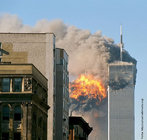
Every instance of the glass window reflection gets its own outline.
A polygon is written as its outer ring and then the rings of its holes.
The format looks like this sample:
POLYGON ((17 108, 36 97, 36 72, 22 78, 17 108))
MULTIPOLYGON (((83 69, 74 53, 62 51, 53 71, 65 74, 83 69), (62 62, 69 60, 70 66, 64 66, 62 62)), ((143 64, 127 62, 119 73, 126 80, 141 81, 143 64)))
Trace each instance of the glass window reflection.
POLYGON ((12 83, 12 87, 14 88, 12 88, 13 92, 21 92, 22 90, 22 78, 14 78, 12 83))
POLYGON ((1 90, 3 92, 10 92, 10 78, 3 78, 0 80, 1 90))

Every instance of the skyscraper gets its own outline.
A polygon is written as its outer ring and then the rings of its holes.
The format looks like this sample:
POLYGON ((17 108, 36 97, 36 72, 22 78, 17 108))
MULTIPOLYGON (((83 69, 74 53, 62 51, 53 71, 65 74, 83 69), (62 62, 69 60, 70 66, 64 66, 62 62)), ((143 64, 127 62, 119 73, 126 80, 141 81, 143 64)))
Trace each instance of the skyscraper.
POLYGON ((55 125, 56 123, 55 132, 56 132, 55 139, 53 140, 68 140, 68 135, 69 123, 68 125, 69 119, 68 120, 69 112, 69 94, 68 85, 69 81, 68 70, 68 56, 64 49, 62 49, 56 48, 56 94, 55 99, 56 109, 55 115, 56 119, 55 125))
POLYGON ((108 72, 109 76, 108 97, 108 140, 134 140, 134 92, 136 76, 136 67, 133 63, 118 61, 120 62, 117 62, 109 64, 109 68, 108 72))

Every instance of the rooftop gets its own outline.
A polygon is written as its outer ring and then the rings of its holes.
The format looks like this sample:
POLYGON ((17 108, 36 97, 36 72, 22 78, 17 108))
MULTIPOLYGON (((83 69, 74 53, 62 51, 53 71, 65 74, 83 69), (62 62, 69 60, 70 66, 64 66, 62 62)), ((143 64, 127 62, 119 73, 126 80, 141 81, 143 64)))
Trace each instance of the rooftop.
POLYGON ((80 125, 83 130, 88 134, 86 135, 89 135, 93 129, 94 128, 90 127, 88 123, 81 117, 74 116, 70 116, 69 119, 69 125, 80 125))
POLYGON ((0 77, 5 77, 3 76, 7 77, 10 76, 12 77, 14 75, 31 75, 36 79, 38 80, 36 81, 40 81, 40 82, 47 90, 47 81, 48 81, 46 77, 32 64, 15 64, 7 63, 9 64, 5 63, 0 63, 0 77))

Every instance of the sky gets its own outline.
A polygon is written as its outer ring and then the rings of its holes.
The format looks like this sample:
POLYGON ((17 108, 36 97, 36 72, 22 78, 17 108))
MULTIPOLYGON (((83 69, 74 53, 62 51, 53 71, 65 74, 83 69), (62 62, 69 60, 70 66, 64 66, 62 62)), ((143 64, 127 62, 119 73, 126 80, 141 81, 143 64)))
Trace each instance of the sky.
POLYGON ((119 43, 120 39, 120 25, 124 26, 123 27, 123 36, 124 46, 127 51, 137 60, 137 76, 135 92, 135 134, 136 140, 141 140, 141 99, 144 98, 144 140, 147 139, 147 127, 146 129, 147 123, 147 108, 146 110, 147 102, 147 92, 146 88, 147 84, 146 80, 147 78, 147 53, 146 55, 147 49, 147 0, 1 0, 0 16, 7 13, 9 14, 16 15, 22 20, 23 24, 33 26, 37 23, 37 21, 42 19, 46 19, 50 21, 56 19, 62 20, 65 24, 69 25, 73 25, 81 29, 85 29, 91 31, 91 33, 96 33, 94 32, 101 30, 102 34, 111 38, 116 42, 114 43, 119 43))

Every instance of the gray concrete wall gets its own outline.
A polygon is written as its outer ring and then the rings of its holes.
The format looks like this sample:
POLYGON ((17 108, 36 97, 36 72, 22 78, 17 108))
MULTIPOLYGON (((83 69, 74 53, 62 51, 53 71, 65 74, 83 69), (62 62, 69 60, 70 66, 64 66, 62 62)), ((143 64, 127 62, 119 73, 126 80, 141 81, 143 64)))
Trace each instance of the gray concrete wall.
POLYGON ((110 64, 109 67, 109 79, 108 98, 108 140, 134 140, 134 86, 135 88, 134 81, 134 71, 135 67, 134 65, 130 63, 125 63, 121 62, 117 64, 110 64))

